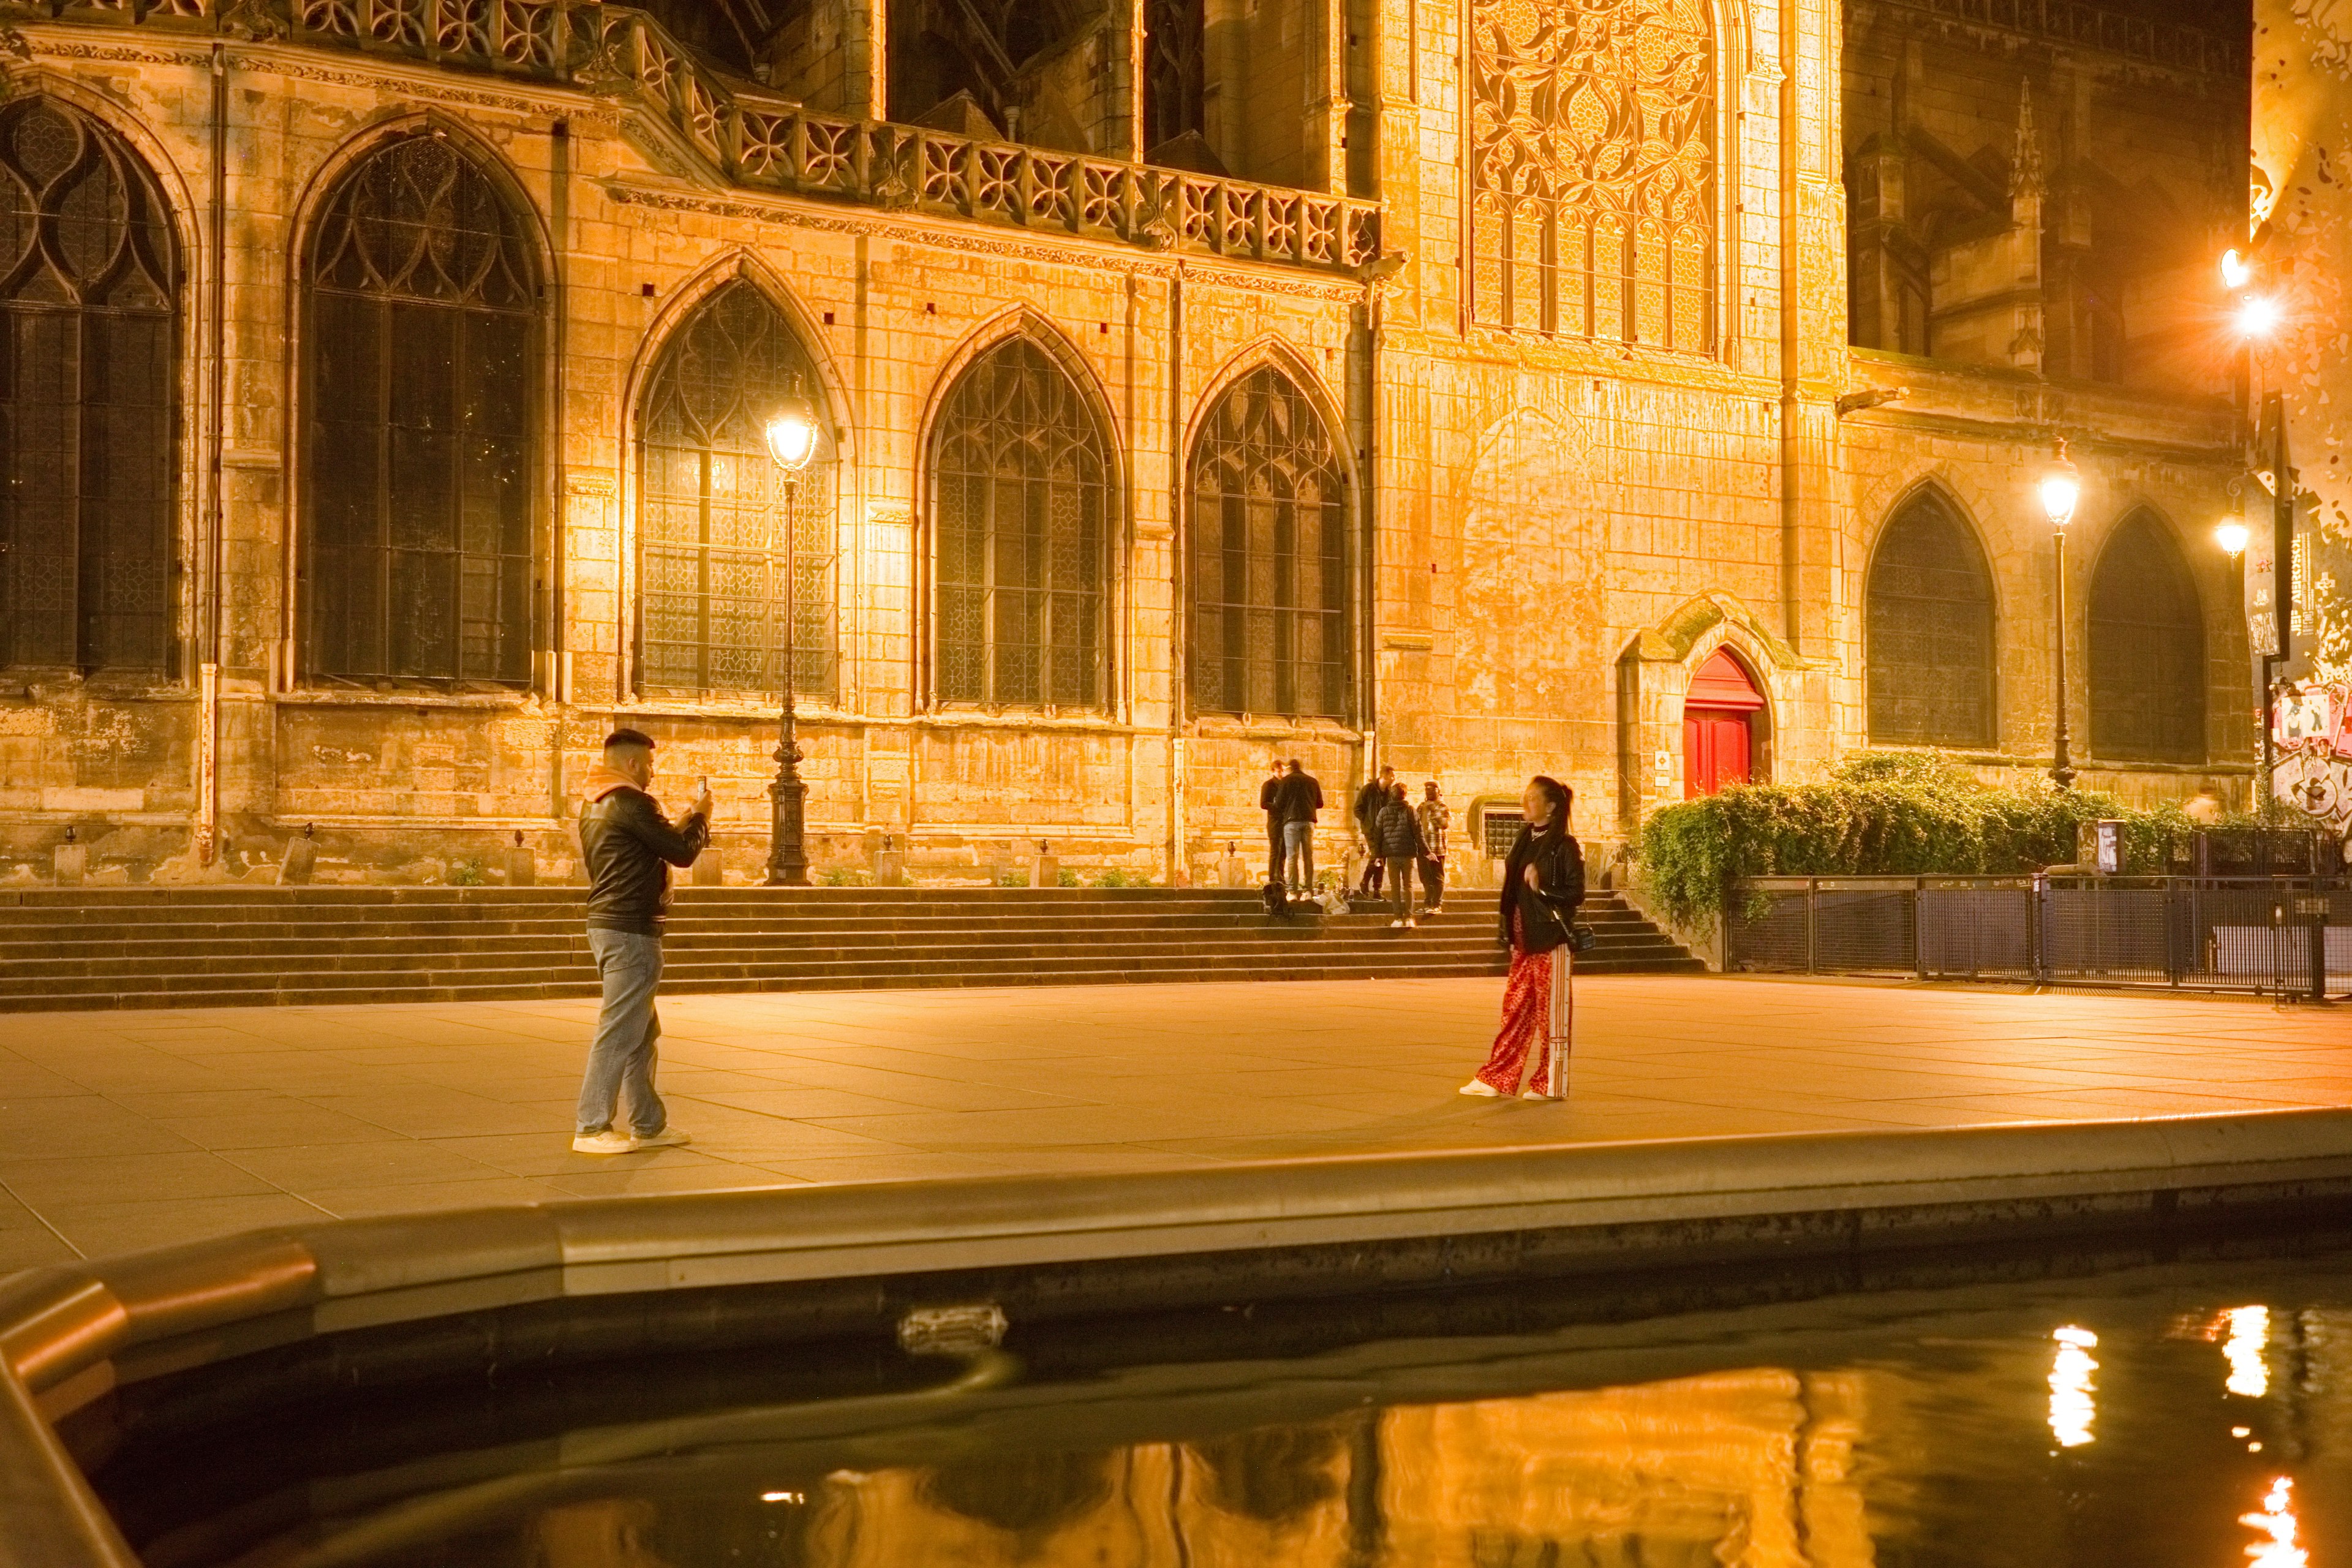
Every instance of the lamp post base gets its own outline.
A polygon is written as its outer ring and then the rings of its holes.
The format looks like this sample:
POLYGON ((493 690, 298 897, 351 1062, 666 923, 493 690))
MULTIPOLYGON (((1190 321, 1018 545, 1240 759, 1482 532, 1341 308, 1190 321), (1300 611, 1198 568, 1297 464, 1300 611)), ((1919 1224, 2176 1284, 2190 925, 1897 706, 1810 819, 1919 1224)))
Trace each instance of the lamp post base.
POLYGON ((768 886, 808 886, 809 880, 804 842, 804 811, 806 785, 798 776, 797 768, 801 756, 797 743, 787 734, 775 754, 780 765, 778 776, 768 789, 772 798, 772 844, 765 880, 768 886))

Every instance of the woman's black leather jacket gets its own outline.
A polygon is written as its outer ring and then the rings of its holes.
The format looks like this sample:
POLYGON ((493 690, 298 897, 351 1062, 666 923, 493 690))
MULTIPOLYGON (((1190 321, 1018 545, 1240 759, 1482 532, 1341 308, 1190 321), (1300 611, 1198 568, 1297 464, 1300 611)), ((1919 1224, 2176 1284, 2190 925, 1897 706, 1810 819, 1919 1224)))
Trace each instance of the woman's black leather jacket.
POLYGON ((1585 874, 1580 843, 1561 827, 1538 832, 1523 826, 1507 859, 1499 904, 1500 928, 1497 938, 1507 945, 1512 942, 1512 918, 1516 911, 1519 921, 1518 947, 1530 953, 1547 952, 1567 942, 1574 910, 1583 902, 1585 874), (1531 865, 1537 872, 1538 888, 1528 888, 1524 871, 1531 865))

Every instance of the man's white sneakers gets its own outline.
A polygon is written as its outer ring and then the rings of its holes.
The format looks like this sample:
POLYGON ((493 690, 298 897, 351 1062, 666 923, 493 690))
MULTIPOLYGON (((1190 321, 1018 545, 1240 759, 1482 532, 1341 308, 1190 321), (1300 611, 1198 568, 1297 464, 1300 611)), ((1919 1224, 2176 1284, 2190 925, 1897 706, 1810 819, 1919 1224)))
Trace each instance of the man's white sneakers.
POLYGON ((572 1145, 572 1152, 592 1155, 609 1155, 660 1148, 684 1146, 691 1142, 690 1135, 677 1129, 667 1129, 647 1136, 634 1136, 618 1129, 608 1129, 598 1133, 576 1135, 572 1145))
POLYGON ((1458 1092, 1466 1096, 1488 1098, 1499 1098, 1501 1092, 1483 1080, 1475 1078, 1461 1088, 1458 1092))
POLYGON ((627 1152, 635 1145, 628 1134, 617 1129, 608 1129, 596 1133, 576 1135, 572 1145, 572 1152, 593 1155, 609 1155, 627 1152))

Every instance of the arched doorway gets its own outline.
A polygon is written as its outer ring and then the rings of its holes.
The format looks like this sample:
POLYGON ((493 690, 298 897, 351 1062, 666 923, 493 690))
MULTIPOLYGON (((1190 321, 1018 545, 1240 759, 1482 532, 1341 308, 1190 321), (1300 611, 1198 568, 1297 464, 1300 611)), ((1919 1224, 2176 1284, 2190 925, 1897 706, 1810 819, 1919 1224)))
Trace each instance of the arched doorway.
POLYGON ((1710 795, 1729 785, 1749 782, 1754 770, 1756 714, 1766 707, 1765 699, 1744 667, 1726 649, 1717 649, 1695 672, 1684 704, 1684 733, 1685 799, 1710 795))

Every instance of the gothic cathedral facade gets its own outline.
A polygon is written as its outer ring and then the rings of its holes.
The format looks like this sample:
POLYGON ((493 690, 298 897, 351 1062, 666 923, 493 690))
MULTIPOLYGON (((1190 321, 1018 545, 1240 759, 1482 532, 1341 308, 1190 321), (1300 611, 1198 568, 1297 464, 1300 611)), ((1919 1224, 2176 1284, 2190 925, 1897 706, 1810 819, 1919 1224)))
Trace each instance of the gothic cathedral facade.
POLYGON ((2246 232, 2246 28, 2201 5, 1990 5, 1961 0, 0 0, 0 874, 35 877, 71 830, 101 877, 266 874, 289 837, 314 835, 322 878, 398 880, 531 848, 544 878, 569 875, 576 782, 614 725, 655 733, 674 791, 711 777, 730 881, 763 861, 780 687, 793 683, 816 868, 862 867, 884 834, 908 844, 918 875, 983 876, 1045 839, 1066 862, 1192 881, 1259 833, 1255 791, 1270 757, 1300 757, 1335 799, 1381 763, 1498 822, 1533 772, 1575 786, 1580 832, 1606 853, 1659 804, 1738 780, 1807 781, 1864 746, 1939 746, 1988 771, 2048 766, 2057 637, 2084 782, 2138 800, 2247 792, 2255 736, 2235 566, 2207 542, 2239 476, 2240 363, 2218 320, 2210 258, 2246 232), (2033 479, 2062 436, 2085 477, 2061 602, 2033 479), (791 476, 769 458, 762 426, 795 394, 817 412, 817 459, 791 476))

